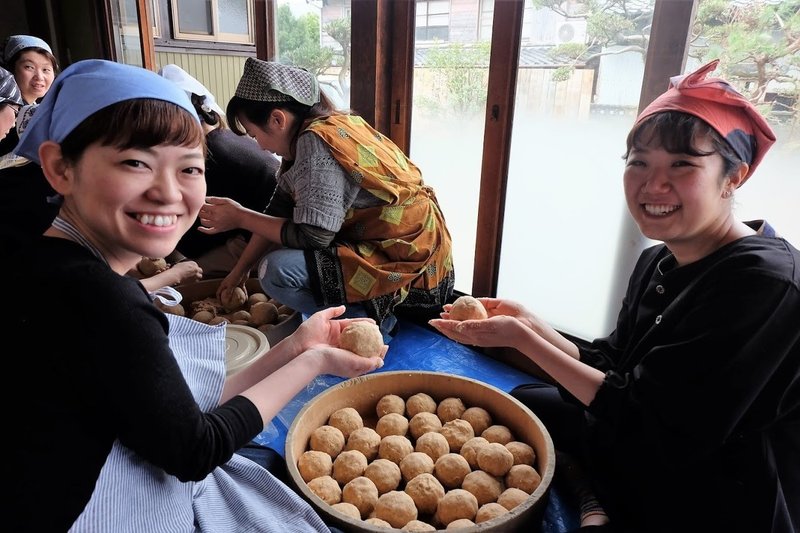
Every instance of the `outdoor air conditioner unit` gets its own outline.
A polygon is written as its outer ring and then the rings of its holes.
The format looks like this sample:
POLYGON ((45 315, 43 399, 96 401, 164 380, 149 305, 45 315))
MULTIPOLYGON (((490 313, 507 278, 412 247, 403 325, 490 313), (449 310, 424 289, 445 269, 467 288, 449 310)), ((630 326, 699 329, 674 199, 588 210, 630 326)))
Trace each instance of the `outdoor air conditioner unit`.
POLYGON ((580 43, 582 44, 586 42, 587 23, 585 19, 575 19, 558 22, 556 29, 557 44, 576 43, 580 43))

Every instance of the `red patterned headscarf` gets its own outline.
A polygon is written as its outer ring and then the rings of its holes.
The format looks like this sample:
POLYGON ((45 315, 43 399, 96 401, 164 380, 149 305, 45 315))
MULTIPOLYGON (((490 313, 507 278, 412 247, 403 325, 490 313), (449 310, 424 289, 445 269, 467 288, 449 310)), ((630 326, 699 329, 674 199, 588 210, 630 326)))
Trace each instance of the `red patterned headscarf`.
POLYGON ((719 78, 705 77, 717 67, 720 60, 716 59, 687 75, 671 77, 669 89, 647 106, 637 118, 635 126, 654 114, 667 111, 678 111, 693 115, 705 121, 727 141, 741 160, 749 164, 749 170, 744 180, 750 177, 776 139, 774 132, 756 108, 727 82, 719 78))

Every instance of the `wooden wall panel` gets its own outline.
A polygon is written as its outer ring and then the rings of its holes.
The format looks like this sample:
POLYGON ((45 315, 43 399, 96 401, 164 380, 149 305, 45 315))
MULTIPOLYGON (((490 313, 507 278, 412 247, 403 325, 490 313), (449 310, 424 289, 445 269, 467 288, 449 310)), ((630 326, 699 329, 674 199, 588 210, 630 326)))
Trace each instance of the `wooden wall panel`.
POLYGON ((196 78, 208 88, 224 111, 228 101, 234 93, 242 72, 247 57, 226 55, 204 55, 170 52, 156 52, 156 70, 167 64, 176 64, 196 78))

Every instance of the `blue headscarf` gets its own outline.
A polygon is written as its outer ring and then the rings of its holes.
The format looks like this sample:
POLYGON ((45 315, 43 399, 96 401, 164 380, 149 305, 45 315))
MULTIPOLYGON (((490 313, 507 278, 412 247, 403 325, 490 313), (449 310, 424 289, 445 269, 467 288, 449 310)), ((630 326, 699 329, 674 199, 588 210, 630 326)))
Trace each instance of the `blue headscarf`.
POLYGON ((11 60, 14 55, 23 50, 34 48, 45 50, 52 55, 51 47, 45 41, 38 37, 29 35, 12 35, 5 40, 3 49, 0 52, 0 61, 4 64, 11 60))
POLYGON ((174 83, 146 69, 105 60, 92 60, 78 61, 63 71, 56 79, 37 108, 36 112, 22 135, 14 153, 39 163, 38 148, 45 141, 62 142, 76 127, 93 114, 113 104, 134 99, 153 99, 171 102, 183 108, 199 121, 194 107, 186 93, 174 83))

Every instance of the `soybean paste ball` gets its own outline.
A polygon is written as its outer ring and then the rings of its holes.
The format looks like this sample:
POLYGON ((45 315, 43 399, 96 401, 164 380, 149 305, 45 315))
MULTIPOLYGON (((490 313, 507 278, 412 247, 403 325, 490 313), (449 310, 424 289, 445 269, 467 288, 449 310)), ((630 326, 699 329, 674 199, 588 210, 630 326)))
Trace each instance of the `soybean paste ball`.
POLYGON ((449 314, 450 319, 459 321, 468 320, 477 320, 486 319, 488 315, 482 303, 477 299, 468 295, 463 295, 456 299, 451 308, 449 314))
POLYGON ((364 426, 362 417, 353 407, 346 407, 337 410, 332 413, 329 418, 328 424, 337 428, 342 432, 345 439, 349 437, 350 433, 355 430, 364 426))
POLYGON ((334 458, 341 452, 345 444, 345 439, 343 433, 338 428, 328 425, 317 427, 311 434, 309 444, 312 450, 324 452, 334 458))
POLYGON ((303 480, 307 482, 319 477, 332 474, 332 461, 331 456, 326 453, 321 451, 310 450, 303 453, 298 460, 298 469, 303 480))
POLYGON ((352 323, 344 328, 340 334, 339 343, 339 347, 350 351, 364 357, 374 357, 379 356, 383 353, 384 344, 382 335, 378 326, 372 322, 361 321, 352 323))
POLYGON ((345 450, 357 450, 364 454, 369 461, 374 460, 377 456, 380 443, 381 437, 376 431, 368 427, 363 427, 355 430, 351 433, 346 443, 345 450))

